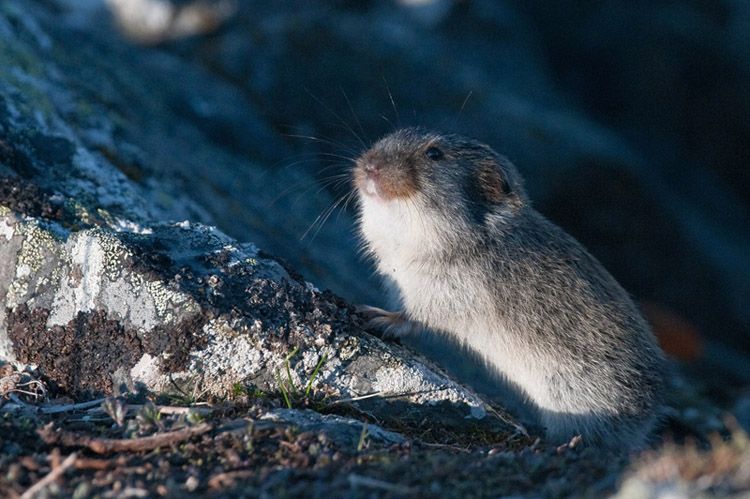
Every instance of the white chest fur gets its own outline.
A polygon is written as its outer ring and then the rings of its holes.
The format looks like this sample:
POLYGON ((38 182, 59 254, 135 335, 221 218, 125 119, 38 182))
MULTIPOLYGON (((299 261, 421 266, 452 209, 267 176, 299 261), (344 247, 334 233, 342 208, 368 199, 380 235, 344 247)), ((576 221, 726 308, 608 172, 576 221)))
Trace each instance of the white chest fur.
POLYGON ((405 272, 421 260, 426 250, 429 250, 430 242, 436 235, 436 229, 427 218, 419 216, 419 206, 412 200, 395 200, 385 201, 369 196, 361 196, 362 207, 360 226, 363 235, 370 249, 377 256, 378 271, 396 280, 405 276, 405 272))
POLYGON ((414 318, 434 329, 448 333, 477 353, 499 373, 518 385, 529 395, 543 405, 554 405, 542 388, 547 384, 542 380, 548 373, 530 367, 546 364, 534 358, 538 354, 530 349, 521 336, 514 334, 494 313, 494 297, 480 283, 484 282, 483 276, 470 274, 480 269, 437 267, 431 259, 438 250, 447 228, 436 225, 434 216, 426 216, 417 199, 384 201, 368 196, 361 196, 361 211, 360 228, 369 248, 375 254, 378 271, 396 284, 403 307, 414 318))

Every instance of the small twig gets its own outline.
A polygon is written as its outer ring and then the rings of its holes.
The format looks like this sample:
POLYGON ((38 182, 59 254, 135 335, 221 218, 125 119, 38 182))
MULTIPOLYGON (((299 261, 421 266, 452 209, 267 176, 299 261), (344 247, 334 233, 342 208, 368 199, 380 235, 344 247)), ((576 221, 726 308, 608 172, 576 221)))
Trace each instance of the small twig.
POLYGON ((148 451, 175 444, 210 431, 213 427, 209 424, 205 423, 180 430, 157 434, 146 437, 127 439, 108 439, 96 438, 65 432, 53 433, 49 425, 38 432, 42 439, 49 444, 55 444, 70 447, 85 447, 99 454, 106 454, 118 452, 137 452, 148 451))
POLYGON ((210 489, 215 489, 232 486, 239 479, 245 479, 256 475, 257 471, 250 469, 252 470, 240 470, 224 472, 213 476, 208 480, 207 484, 210 489))
POLYGON ((26 406, 18 404, 14 402, 12 403, 3 403, 0 407, 0 413, 14 413, 21 412, 27 410, 26 406))
POLYGON ((75 463, 75 468, 79 470, 104 470, 114 468, 125 464, 125 460, 121 456, 115 459, 107 459, 91 458, 79 457, 75 463))
POLYGON ((144 498, 149 496, 149 491, 145 489, 141 488, 133 487, 126 487, 120 491, 119 497, 127 497, 144 498))
POLYGON ((41 381, 34 379, 21 383, 19 383, 15 386, 23 386, 23 387, 35 385, 41 389, 39 390, 46 391, 44 385, 41 381))
POLYGON ((86 409, 100 405, 106 399, 102 398, 85 402, 70 404, 56 405, 40 406, 39 409, 43 414, 54 414, 73 411, 86 409))
POLYGON ((407 392, 385 394, 381 391, 371 393, 360 396, 332 401, 331 404, 345 403, 363 400, 379 396, 383 399, 390 399, 410 396, 430 393, 447 389, 449 385, 444 385, 436 388, 422 390, 418 390, 407 392))
POLYGON ((332 406, 333 404, 346 403, 353 402, 367 399, 383 395, 383 391, 374 392, 369 394, 364 395, 350 398, 336 400, 331 402, 332 406))
MULTIPOLYGON (((212 413, 213 409, 209 407, 181 406, 156 406, 156 410, 162 414, 173 415, 188 414, 192 412, 202 415, 208 415, 212 413)), ((128 413, 140 411, 144 405, 138 404, 128 405, 127 408, 128 413)), ((87 410, 90 413, 95 413, 106 412, 102 407, 94 407, 87 410)))
POLYGON ((20 499, 32 499, 48 485, 64 474, 67 469, 75 464, 77 457, 77 453, 74 452, 67 457, 59 466, 55 467, 43 478, 24 492, 20 497, 20 499))
MULTIPOLYGON (((36 398, 38 398, 39 394, 16 388, 11 390, 10 391, 10 392, 17 393, 29 396, 36 398)), ((22 385, 18 385, 16 386, 20 386, 22 385)))
MULTIPOLYGON (((188 414, 192 412, 197 414, 204 415, 208 415, 212 413, 213 409, 208 407, 182 406, 157 406, 157 410, 163 414, 172 415, 188 414)), ((134 407, 140 407, 138 406, 131 406, 134 407)))
POLYGON ((68 423, 85 423, 89 424, 100 423, 108 423, 112 421, 112 418, 108 417, 104 418, 98 418, 86 416, 81 418, 71 418, 64 420, 68 423))
POLYGON ((521 423, 514 420, 509 416, 507 416, 488 404, 485 404, 485 408, 489 413, 493 415, 499 420, 504 423, 508 424, 514 428, 518 432, 522 435, 526 437, 530 436, 527 429, 521 423))

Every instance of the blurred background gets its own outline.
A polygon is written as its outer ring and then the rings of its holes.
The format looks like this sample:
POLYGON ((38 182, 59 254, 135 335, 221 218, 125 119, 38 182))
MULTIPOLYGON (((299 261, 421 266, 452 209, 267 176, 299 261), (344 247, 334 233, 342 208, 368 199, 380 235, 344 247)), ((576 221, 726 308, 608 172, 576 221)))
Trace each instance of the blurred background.
POLYGON ((664 346, 693 385, 750 422, 750 109, 750 2, 743 0, 559 0, 502 0, 288 1, 44 0, 55 21, 46 28, 56 37, 55 62, 78 81, 78 93, 98 110, 72 119, 85 141, 139 184, 150 187, 169 213, 217 224, 224 232, 281 257, 321 288, 329 288, 354 303, 383 304, 371 266, 357 255, 353 204, 326 211, 351 188, 340 177, 366 145, 399 126, 416 125, 477 137, 511 159, 522 172, 535 207, 580 240, 639 301, 664 346), (188 212, 170 201, 174 192, 189 197, 197 205, 188 212))

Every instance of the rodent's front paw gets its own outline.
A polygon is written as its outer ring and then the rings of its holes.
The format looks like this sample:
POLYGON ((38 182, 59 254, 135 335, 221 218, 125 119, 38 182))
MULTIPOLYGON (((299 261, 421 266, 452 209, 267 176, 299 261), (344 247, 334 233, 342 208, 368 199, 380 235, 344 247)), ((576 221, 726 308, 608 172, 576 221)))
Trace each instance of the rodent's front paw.
POLYGON ((407 318, 404 312, 392 312, 373 306, 362 305, 357 307, 357 312, 367 319, 366 328, 378 336, 384 339, 398 339, 416 332, 422 328, 419 325, 407 318))

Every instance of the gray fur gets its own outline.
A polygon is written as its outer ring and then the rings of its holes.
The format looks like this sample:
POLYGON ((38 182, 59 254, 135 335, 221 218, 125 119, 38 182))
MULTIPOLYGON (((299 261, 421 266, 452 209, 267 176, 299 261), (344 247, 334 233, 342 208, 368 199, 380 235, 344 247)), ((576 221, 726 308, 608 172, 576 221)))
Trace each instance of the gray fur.
POLYGON ((362 170, 364 160, 386 172, 396 169, 414 175, 419 189, 407 198, 381 199, 360 189, 360 228, 366 249, 375 260, 380 273, 397 287, 404 314, 378 315, 376 309, 370 309, 376 325, 394 334, 394 329, 413 332, 417 327, 403 327, 403 316, 431 329, 450 335, 479 354, 492 369, 512 383, 536 410, 549 438, 559 444, 580 433, 586 442, 611 447, 630 449, 642 446, 653 427, 662 404, 664 358, 651 331, 631 299, 609 273, 578 242, 531 207, 515 166, 485 145, 456 136, 444 136, 408 128, 382 139, 358 161, 357 168, 362 170), (478 166, 491 164, 505 188, 500 200, 487 200, 486 185, 477 184, 478 166), (428 159, 423 151, 432 144, 445 154, 439 161, 428 159))

